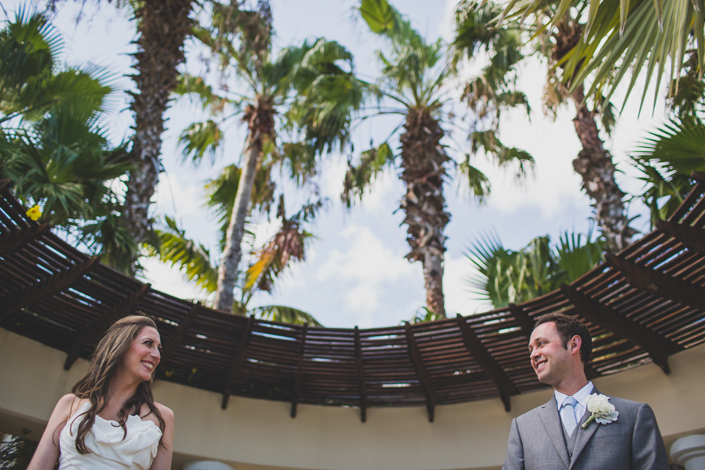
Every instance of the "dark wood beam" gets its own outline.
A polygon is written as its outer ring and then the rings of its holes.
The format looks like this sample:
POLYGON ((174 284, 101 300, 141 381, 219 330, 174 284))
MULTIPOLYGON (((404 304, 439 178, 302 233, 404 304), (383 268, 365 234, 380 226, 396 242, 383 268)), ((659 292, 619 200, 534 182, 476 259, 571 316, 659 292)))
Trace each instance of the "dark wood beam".
POLYGON ((189 311, 177 326, 162 347, 161 356, 162 361, 167 360, 173 351, 183 338, 186 333, 187 333, 191 323, 197 314, 201 306, 199 302, 193 304, 189 311))
POLYGON ((699 171, 695 171, 691 173, 690 177, 697 182, 705 184, 705 172, 699 171))
POLYGON ((705 312, 705 288, 695 285, 688 281, 681 280, 674 277, 628 261, 620 257, 610 254, 606 254, 606 259, 609 265, 621 272, 631 285, 641 290, 700 310, 705 312))
POLYGON ((705 230, 700 228, 689 226, 667 221, 659 220, 656 223, 657 228, 669 235, 677 239, 690 250, 697 252, 705 256, 705 230))
POLYGON ((527 347, 528 345, 528 341, 534 328, 534 322, 528 314, 524 311, 522 307, 511 302, 508 306, 510 311, 521 327, 522 333, 527 339, 527 347))
POLYGON ((99 259, 98 257, 93 257, 77 263, 67 270, 62 273, 52 275, 45 279, 34 284, 28 286, 8 296, 0 298, 0 322, 10 314, 16 311, 30 306, 46 298, 56 294, 70 287, 78 279, 90 270, 99 259))
POLYGON ((457 320, 462 337, 466 347, 470 353, 479 363, 495 384, 499 393, 501 399, 507 412, 511 411, 511 403, 510 396, 518 394, 518 390, 504 372, 502 368, 496 361, 474 332, 468 325, 466 319, 458 313, 457 320))
POLYGON ((117 304, 107 311, 97 320, 86 329, 76 334, 71 343, 72 345, 68 352, 64 367, 65 370, 69 370, 80 355, 84 347, 98 340, 116 320, 132 314, 150 289, 150 284, 142 284, 139 290, 133 292, 122 301, 117 304))
POLYGON ((428 415, 429 422, 433 422, 435 415, 436 398, 434 389, 427 370, 421 356, 413 331, 409 322, 405 322, 405 330, 409 352, 418 377, 425 392, 428 415))
POLYGON ((254 324, 254 315, 250 315, 250 316, 240 338, 240 345, 235 356, 232 361, 228 375, 224 386, 221 407, 224 411, 227 407, 230 395, 230 387, 238 375, 247 355, 247 351, 254 324))
POLYGON ((0 256, 12 253, 25 243, 40 236, 48 230, 49 224, 44 223, 44 224, 28 226, 15 231, 4 234, 0 234, 0 256))
POLYGON ((355 359, 360 392, 360 401, 361 421, 366 423, 367 395, 366 384, 362 354, 360 334, 358 326, 355 326, 354 332, 355 352, 355 359))
POLYGON ((670 373, 670 368, 668 362, 668 356, 678 351, 677 347, 674 343, 639 323, 625 316, 618 311, 600 302, 581 292, 577 288, 563 283, 561 290, 574 306, 576 312, 591 322, 601 326, 628 340, 648 352, 654 362, 666 373, 670 373))
POLYGON ((298 401, 298 396, 300 387, 303 364, 307 334, 308 327, 308 323, 304 323, 302 330, 300 341, 300 347, 298 355, 296 372, 293 391, 292 393, 291 410, 291 417, 294 418, 296 417, 298 401))
POLYGON ((0 179, 0 191, 3 191, 12 187, 14 185, 13 184, 12 180, 8 179, 0 179))

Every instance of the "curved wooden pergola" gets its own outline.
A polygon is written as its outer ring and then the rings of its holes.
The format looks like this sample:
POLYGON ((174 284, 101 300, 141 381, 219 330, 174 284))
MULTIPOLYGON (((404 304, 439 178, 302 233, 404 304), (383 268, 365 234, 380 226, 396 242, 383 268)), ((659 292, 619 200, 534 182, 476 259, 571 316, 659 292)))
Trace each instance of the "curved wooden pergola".
POLYGON ((156 320, 163 340, 162 360, 156 378, 222 394, 222 407, 226 409, 230 395, 291 402, 291 417, 295 417, 298 403, 358 407, 364 423, 368 407, 426 406, 429 420, 433 422, 435 406, 499 397, 509 412, 512 396, 545 386, 537 381, 528 361, 527 344, 536 316, 556 311, 579 316, 589 327, 594 339, 594 353, 587 372, 590 377, 607 375, 652 362, 669 373, 669 355, 705 342, 705 173, 693 173, 696 187, 669 221, 658 223, 658 228, 569 285, 527 303, 470 316, 425 323, 370 329, 323 328, 263 321, 219 311, 159 292, 100 263, 97 258, 84 255, 41 225, 28 219, 25 209, 12 194, 10 181, 0 181, 0 327, 66 352, 65 369, 69 369, 79 357, 88 359, 97 341, 112 322, 121 317, 139 312, 156 320))

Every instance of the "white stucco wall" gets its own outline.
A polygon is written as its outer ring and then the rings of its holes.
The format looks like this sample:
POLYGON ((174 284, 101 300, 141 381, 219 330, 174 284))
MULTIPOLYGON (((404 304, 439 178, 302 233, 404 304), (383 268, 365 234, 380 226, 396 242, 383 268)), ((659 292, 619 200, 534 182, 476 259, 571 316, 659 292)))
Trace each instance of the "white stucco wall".
MULTIPOLYGON (((504 458, 511 419, 547 401, 552 393, 548 390, 512 397, 512 412, 506 413, 499 399, 437 407, 434 424, 428 422, 425 407, 368 409, 367 423, 361 423, 358 409, 299 405, 296 419, 289 418, 290 407, 287 403, 231 397, 227 411, 220 408, 221 395, 184 386, 160 381, 155 384, 155 399, 171 408, 176 416, 175 449, 175 468, 187 461, 206 458, 224 461, 241 470, 296 468, 314 470, 432 470, 499 468, 504 458)), ((69 372, 62 370, 66 354, 0 328, 0 430, 12 431, 22 427, 31 429, 30 438, 38 438, 58 398, 69 391, 85 370, 86 362, 79 360, 69 372)), ((692 407, 691 403, 701 403, 705 385, 705 344, 669 358, 672 371, 667 377, 656 365, 647 365, 633 370, 596 380, 595 384, 605 394, 651 403, 667 443, 680 435, 703 430, 705 426, 705 406, 692 407)))

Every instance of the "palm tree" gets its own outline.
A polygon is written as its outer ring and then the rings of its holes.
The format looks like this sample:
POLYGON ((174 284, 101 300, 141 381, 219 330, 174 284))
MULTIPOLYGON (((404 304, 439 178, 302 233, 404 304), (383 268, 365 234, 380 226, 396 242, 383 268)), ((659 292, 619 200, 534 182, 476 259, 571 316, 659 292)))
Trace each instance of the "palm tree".
MULTIPOLYGON (((236 109, 226 117, 238 116, 248 127, 237 192, 233 201, 218 273, 215 307, 224 311, 232 311, 246 220, 252 206, 252 195, 258 173, 267 172, 273 162, 290 167, 292 177, 305 179, 315 173, 315 157, 330 149, 337 143, 344 146, 350 108, 355 108, 361 97, 358 84, 352 78, 352 55, 337 43, 321 39, 283 50, 275 57, 271 50, 271 16, 267 2, 261 2, 257 11, 239 11, 226 21, 214 20, 211 30, 199 29, 195 35, 212 50, 226 72, 235 71, 246 92, 233 98, 215 93, 200 78, 186 77, 181 92, 195 94, 221 116, 228 105, 236 109), (279 141, 280 134, 287 133, 299 138, 285 144, 279 141), (336 61, 345 61, 351 71, 342 70, 336 61)), ((219 128, 227 118, 222 118, 220 123, 209 121, 192 125, 180 136, 186 152, 198 161, 209 151, 214 151, 220 143, 222 132, 219 128)))
MULTIPOLYGON (((635 232, 629 225, 623 199, 625 194, 619 187, 615 178, 616 167, 600 136, 600 130, 596 118, 598 112, 602 114, 603 129, 608 133, 615 118, 608 100, 601 97, 595 100, 592 110, 585 98, 584 83, 567 78, 565 69, 569 55, 584 33, 584 25, 580 22, 583 11, 564 8, 567 2, 550 2, 538 4, 532 0, 521 0, 511 3, 505 12, 496 16, 494 21, 511 31, 527 29, 539 53, 549 60, 549 71, 545 97, 547 108, 554 113, 556 106, 568 100, 572 101, 577 113, 573 120, 577 136, 582 148, 573 162, 574 170, 582 177, 582 187, 592 200, 598 225, 611 250, 619 250, 629 245, 635 232), (526 23, 525 18, 532 18, 534 23, 526 23), (564 85, 564 81, 568 82, 569 88, 564 85), (506 16, 509 21, 501 21, 506 16)), ((460 4, 460 13, 478 8, 476 3, 460 4)))
POLYGON ((557 244, 552 244, 549 236, 538 237, 530 241, 526 247, 517 251, 506 249, 497 235, 490 235, 476 240, 469 249, 467 257, 477 269, 477 273, 469 279, 471 291, 478 299, 489 301, 494 308, 502 308, 512 303, 522 303, 558 289, 561 284, 574 281, 595 267, 602 259, 603 242, 593 239, 590 229, 584 239, 582 234, 565 232, 561 235, 557 244))
MULTIPOLYGON (((122 216, 126 226, 137 244, 148 241, 151 224, 149 210, 162 167, 160 158, 165 111, 168 107, 171 93, 176 87, 179 74, 176 68, 184 62, 184 43, 196 22, 191 16, 196 2, 192 0, 148 0, 140 2, 124 2, 116 0, 118 6, 127 5, 132 9, 137 26, 137 51, 134 55, 136 74, 131 76, 136 86, 136 92, 131 92, 132 100, 129 108, 135 115, 134 134, 131 140, 130 160, 132 167, 129 174, 122 216)), ((130 274, 134 275, 140 269, 136 260, 139 252, 135 251, 130 274)), ((53 9, 64 0, 48 0, 49 8, 53 9)), ((232 9, 238 9, 238 4, 233 2, 232 9)))
MULTIPOLYGON (((452 73, 452 67, 444 62, 445 48, 441 40, 429 44, 395 8, 385 0, 361 0, 357 11, 372 32, 387 43, 388 52, 377 51, 381 67, 381 78, 372 87, 380 102, 365 119, 382 115, 399 115, 402 120, 392 133, 382 144, 362 153, 357 164, 350 163, 345 181, 343 198, 349 205, 355 197, 361 197, 376 175, 385 168, 399 165, 401 172, 400 177, 407 186, 400 207, 405 214, 403 223, 407 225, 408 240, 411 250, 405 258, 422 263, 425 283, 427 310, 439 317, 446 316, 442 280, 446 236, 444 230, 451 217, 447 211, 443 188, 449 167, 453 166, 469 180, 471 191, 481 199, 489 190, 489 180, 471 164, 469 155, 461 164, 455 163, 447 154, 445 145, 440 142, 446 134, 444 127, 451 123, 444 85, 452 73), (396 156, 388 141, 400 131, 400 151, 396 156)), ((511 155, 525 164, 533 161, 526 152, 515 152, 511 155)))
POLYGON ((129 170, 125 145, 111 147, 100 124, 101 110, 104 97, 112 90, 105 84, 106 76, 99 71, 64 67, 56 61, 62 46, 60 38, 43 15, 20 10, 14 22, 8 23, 0 33, 0 112, 3 116, 0 128, 0 178, 10 178, 15 184, 15 192, 26 205, 42 207, 42 220, 81 242, 90 250, 102 255, 103 261, 123 271, 127 270, 137 248, 119 218, 122 201, 111 184, 129 170))
MULTIPOLYGON (((306 246, 313 236, 305 229, 305 225, 312 221, 325 202, 319 200, 305 205, 291 217, 287 217, 284 210, 284 199, 281 195, 276 215, 281 219, 281 226, 275 235, 258 249, 252 248, 250 255, 252 261, 240 285, 240 299, 234 302, 232 312, 239 315, 254 314, 259 318, 287 323, 321 325, 314 317, 303 311, 291 307, 279 305, 268 305, 251 308, 249 304, 256 292, 272 293, 276 281, 292 263, 304 261, 306 246)), ((218 266, 213 264, 210 251, 202 245, 189 240, 172 219, 165 217, 165 227, 155 230, 156 239, 151 248, 151 255, 158 257, 162 261, 176 267, 208 295, 214 294, 217 290, 218 266)), ((232 198, 223 197, 236 193, 241 178, 225 178, 221 176, 206 185, 208 193, 207 205, 217 208, 217 212, 225 214, 233 210, 232 198)), ((229 224, 225 224, 221 229, 223 239, 229 224)))
POLYGON ((530 114, 531 109, 524 93, 516 89, 517 67, 525 57, 521 50, 523 45, 520 36, 521 30, 497 25, 494 21, 499 12, 493 3, 487 2, 480 6, 472 0, 462 0, 456 9, 456 25, 455 38, 451 46, 451 58, 454 69, 464 59, 473 60, 481 53, 489 54, 489 62, 478 75, 469 80, 465 85, 461 98, 468 106, 477 119, 469 137, 474 152, 481 148, 487 153, 496 157, 498 163, 505 164, 515 159, 522 151, 518 149, 505 147, 499 139, 500 118, 503 111, 511 108, 522 107, 530 114))
MULTIPOLYGON (((575 90, 588 76, 594 77, 587 94, 598 97, 605 93, 608 99, 626 76, 631 75, 625 103, 642 71, 646 72, 643 93, 641 99, 642 105, 652 78, 656 80, 655 94, 659 92, 659 85, 668 68, 669 81, 676 81, 669 95, 674 96, 678 91, 680 72, 694 64, 700 79, 705 65, 705 47, 703 6, 701 2, 688 0, 634 0, 627 2, 617 0, 583 1, 573 5, 584 13, 587 9, 587 21, 582 35, 571 47, 566 59, 564 80, 575 90)), ((566 0, 552 2, 557 6, 556 19, 560 18, 573 3, 566 0)), ((512 10, 524 9, 518 3, 512 10)))

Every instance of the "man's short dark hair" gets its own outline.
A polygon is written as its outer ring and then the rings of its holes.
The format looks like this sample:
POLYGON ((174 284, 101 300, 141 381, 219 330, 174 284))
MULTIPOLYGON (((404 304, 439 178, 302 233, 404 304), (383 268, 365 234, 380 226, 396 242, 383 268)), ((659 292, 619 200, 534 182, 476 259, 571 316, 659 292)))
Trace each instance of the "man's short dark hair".
POLYGON ((563 347, 567 349, 567 344, 570 339, 576 335, 581 338, 580 358, 583 363, 587 364, 591 356, 592 350, 592 338, 588 329, 578 318, 558 313, 548 313, 537 318, 534 328, 545 323, 554 322, 558 333, 561 337, 563 343, 563 347))

